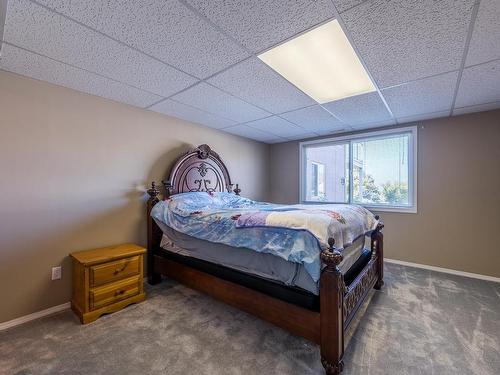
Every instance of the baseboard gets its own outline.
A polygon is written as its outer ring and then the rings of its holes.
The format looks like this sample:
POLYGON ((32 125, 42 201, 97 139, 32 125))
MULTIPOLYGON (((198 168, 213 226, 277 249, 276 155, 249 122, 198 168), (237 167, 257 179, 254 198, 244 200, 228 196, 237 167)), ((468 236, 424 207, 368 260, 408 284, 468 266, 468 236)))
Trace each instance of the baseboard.
POLYGON ((462 276, 472 278, 489 281, 500 283, 500 278, 491 276, 461 271, 445 268, 440 267, 421 264, 409 262, 386 258, 384 258, 384 262, 391 263, 411 267, 424 269, 450 274, 462 276))
MULTIPOLYGON (((491 276, 472 273, 439 267, 409 262, 387 258, 383 258, 385 262, 411 267, 425 269, 450 274, 500 283, 500 278, 491 276)), ((6 322, 0 323, 0 331, 20 325, 27 322, 47 316, 69 309, 71 304, 68 302, 63 304, 51 307, 47 309, 24 316, 6 322)))
POLYGON ((70 302, 68 302, 63 304, 51 307, 47 309, 40 311, 27 315, 8 321, 0 323, 0 331, 20 325, 27 322, 47 316, 66 310, 70 308, 70 302))

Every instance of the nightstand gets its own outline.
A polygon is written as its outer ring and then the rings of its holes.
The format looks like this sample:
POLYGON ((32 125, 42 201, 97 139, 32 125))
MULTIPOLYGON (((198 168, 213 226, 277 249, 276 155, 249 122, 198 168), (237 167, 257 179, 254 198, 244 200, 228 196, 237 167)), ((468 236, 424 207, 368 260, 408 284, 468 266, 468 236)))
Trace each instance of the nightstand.
POLYGON ((84 325, 97 319, 103 314, 117 311, 131 304, 143 301, 145 297, 143 282, 143 269, 145 248, 132 244, 124 244, 116 246, 106 247, 97 249, 75 252, 70 255, 73 261, 73 294, 71 304, 72 309, 78 316, 84 325))

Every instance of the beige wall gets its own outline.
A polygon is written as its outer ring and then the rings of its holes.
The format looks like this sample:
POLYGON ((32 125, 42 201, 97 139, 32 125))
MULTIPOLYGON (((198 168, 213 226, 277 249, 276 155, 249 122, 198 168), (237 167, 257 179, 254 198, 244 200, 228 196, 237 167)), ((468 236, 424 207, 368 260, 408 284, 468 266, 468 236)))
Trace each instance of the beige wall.
POLYGON ((244 195, 258 199, 265 199, 268 191, 268 156, 269 146, 158 114, 0 71, 0 296, 0 323, 5 321, 70 301, 70 265, 67 255, 72 251, 125 242, 145 243, 145 184, 149 181, 162 179, 169 165, 179 153, 191 146, 207 143, 226 161, 234 182, 239 183, 244 195), (59 281, 50 281, 51 266, 63 264, 63 278, 59 281))
MULTIPOLYGON (((482 113, 418 122, 418 176, 418 214, 379 212, 385 223, 385 254, 388 258, 500 277, 500 247, 496 239, 500 230, 500 110, 482 113)), ((298 173, 299 169, 298 142, 290 142, 271 146, 271 201, 290 203, 297 202, 299 198, 298 173)))
MULTIPOLYGON (((250 198, 280 202, 296 202, 298 198, 298 141, 269 146, 161 115, 0 71, 0 292, 3 300, 0 306, 0 323, 8 320, 66 302, 70 299, 70 266, 67 254, 72 251, 124 242, 145 243, 145 182, 161 179, 176 156, 188 147, 204 143, 211 145, 226 161, 233 178, 250 198), (63 280, 50 281, 51 266, 63 264, 63 280)), ((418 214, 380 213, 386 224, 386 257, 500 277, 500 253, 496 239, 500 225, 500 111, 419 122, 418 199, 418 214)))

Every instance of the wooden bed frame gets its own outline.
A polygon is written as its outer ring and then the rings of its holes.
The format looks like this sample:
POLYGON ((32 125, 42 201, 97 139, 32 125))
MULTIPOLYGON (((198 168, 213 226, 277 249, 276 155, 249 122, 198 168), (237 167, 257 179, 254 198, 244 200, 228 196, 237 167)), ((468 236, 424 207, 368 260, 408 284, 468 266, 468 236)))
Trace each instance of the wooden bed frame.
MULTIPOLYGON (((162 231, 150 216, 151 209, 159 200, 160 192, 154 182, 148 191, 149 197, 147 204, 147 231, 148 245, 147 263, 148 283, 153 284, 160 283, 162 274, 190 287, 196 289, 269 322, 320 345, 321 360, 327 375, 339 375, 343 368, 344 334, 371 288, 380 289, 383 284, 383 225, 381 221, 371 235, 371 258, 349 286, 345 285, 343 276, 338 267, 344 257, 335 247, 334 238, 329 239, 329 249, 322 251, 320 255, 323 266, 320 278, 320 312, 314 311, 281 300, 233 282, 228 281, 160 256, 160 246, 162 231)), ((205 144, 187 152, 178 159, 171 170, 168 181, 162 181, 165 190, 164 199, 173 194, 190 191, 232 191, 239 196, 240 190, 237 183, 234 190, 226 166, 218 155, 205 144)))

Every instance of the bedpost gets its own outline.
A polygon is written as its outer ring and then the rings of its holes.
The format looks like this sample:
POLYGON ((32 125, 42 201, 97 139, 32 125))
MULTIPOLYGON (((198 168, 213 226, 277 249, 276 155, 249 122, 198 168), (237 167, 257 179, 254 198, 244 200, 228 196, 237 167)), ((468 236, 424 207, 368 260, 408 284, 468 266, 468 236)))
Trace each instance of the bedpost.
POLYGON ((320 278, 320 342, 321 360, 327 375, 337 375, 341 373, 343 368, 344 338, 343 315, 343 302, 344 286, 343 277, 338 267, 343 258, 342 254, 334 247, 335 242, 333 238, 328 239, 329 248, 322 251, 320 256, 322 262, 325 266, 322 270, 320 278))
POLYGON ((241 189, 239 188, 239 184, 236 184, 236 187, 233 191, 235 194, 239 196, 241 192, 241 189))
MULTIPOLYGON (((383 278, 384 274, 383 263, 383 235, 382 230, 384 227, 383 221, 379 221, 375 229, 371 235, 371 244, 372 256, 377 256, 377 281, 374 288, 378 290, 384 285, 383 278)), ((379 220, 379 215, 375 215, 375 219, 379 220)))
POLYGON ((161 181, 164 188, 165 193, 164 198, 165 199, 169 198, 171 196, 172 192, 173 185, 172 184, 170 180, 163 180, 161 181))
POLYGON ((161 275, 154 272, 154 248, 160 245, 162 233, 161 230, 153 219, 150 214, 152 209, 155 204, 159 202, 159 191, 156 186, 155 182, 152 181, 151 188, 147 190, 149 197, 147 204, 147 273, 148 283, 152 285, 159 283, 161 280, 161 275))

